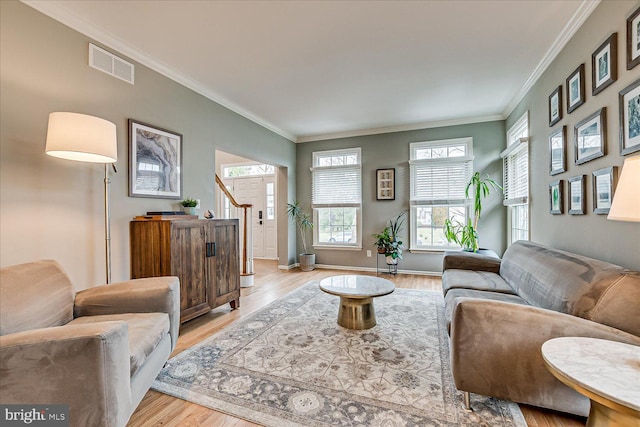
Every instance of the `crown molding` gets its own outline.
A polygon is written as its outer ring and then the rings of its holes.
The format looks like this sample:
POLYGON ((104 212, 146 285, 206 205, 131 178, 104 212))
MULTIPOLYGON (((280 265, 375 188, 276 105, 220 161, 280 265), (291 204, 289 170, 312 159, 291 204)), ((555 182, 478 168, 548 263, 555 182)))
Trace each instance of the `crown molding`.
POLYGON ((546 53, 520 89, 508 104, 502 114, 505 118, 509 116, 555 59, 562 50, 596 8, 600 4, 601 0, 583 0, 580 6, 546 53))
POLYGON ((84 19, 55 2, 40 0, 19 0, 24 4, 75 30, 96 41, 114 50, 118 53, 126 56, 176 82, 265 128, 293 142, 297 141, 296 137, 263 119, 255 115, 207 88, 199 82, 173 70, 113 35, 97 28, 84 19))
POLYGON ((499 114, 497 115, 483 116, 427 122, 377 128, 366 129, 308 136, 298 138, 296 142, 301 143, 326 140, 362 136, 390 133, 442 127, 468 124, 495 121, 500 120, 504 120, 505 116, 499 114))

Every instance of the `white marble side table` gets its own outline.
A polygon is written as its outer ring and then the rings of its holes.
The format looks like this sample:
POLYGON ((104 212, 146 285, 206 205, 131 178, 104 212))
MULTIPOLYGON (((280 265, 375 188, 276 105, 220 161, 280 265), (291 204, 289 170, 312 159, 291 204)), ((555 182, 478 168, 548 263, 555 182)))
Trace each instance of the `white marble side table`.
POLYGON ((334 276, 321 280, 319 286, 321 290, 329 294, 340 296, 340 305, 337 323, 341 326, 346 328, 359 330, 368 329, 376 325, 376 320, 373 302, 373 298, 391 294, 395 289, 395 285, 389 280, 377 277, 360 275, 343 275, 339 276, 334 276))
POLYGON ((640 347, 608 340, 580 337, 563 337, 549 340, 542 345, 542 355, 548 369, 557 379, 590 399, 591 407, 586 427, 640 427, 640 347))

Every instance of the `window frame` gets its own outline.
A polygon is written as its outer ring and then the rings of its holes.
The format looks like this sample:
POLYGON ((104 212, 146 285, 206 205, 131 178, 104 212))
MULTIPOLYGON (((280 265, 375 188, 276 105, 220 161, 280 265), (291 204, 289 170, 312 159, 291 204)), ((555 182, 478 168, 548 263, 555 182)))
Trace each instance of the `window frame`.
POLYGON ((311 206, 314 226, 312 248, 317 249, 348 250, 362 250, 362 152, 361 147, 354 147, 342 149, 316 151, 312 152, 311 182, 312 182, 311 206), (340 203, 314 203, 314 198, 315 194, 313 189, 314 183, 314 172, 323 170, 349 168, 350 169, 357 168, 359 173, 358 180, 359 187, 357 196, 359 200, 358 202, 340 203), (355 224, 356 240, 353 242, 320 242, 319 239, 319 209, 329 209, 331 208, 355 208, 355 224), (355 154, 357 158, 357 163, 353 164, 322 166, 317 165, 320 158, 330 156, 353 155, 355 154))
POLYGON ((530 240, 531 236, 531 213, 530 209, 531 203, 531 172, 529 142, 530 136, 529 111, 526 111, 509 129, 506 134, 507 142, 507 147, 501 154, 503 161, 503 182, 505 187, 503 205, 507 206, 507 242, 508 246, 517 240, 521 240, 519 232, 518 238, 514 238, 515 234, 521 230, 516 223, 521 221, 514 221, 514 214, 523 206, 525 206, 527 230, 526 231, 526 240, 530 240), (518 150, 526 150, 527 162, 527 194, 524 198, 519 200, 513 199, 508 199, 508 189, 506 164, 508 157, 518 154, 518 150))
MULTIPOLYGON (((464 197, 457 199, 450 198, 442 200, 424 200, 415 199, 414 167, 423 164, 431 164, 435 165, 440 164, 464 163, 466 168, 464 186, 459 190, 463 191, 473 172, 473 137, 464 137, 439 140, 414 142, 410 144, 410 214, 409 222, 410 226, 409 235, 409 251, 414 252, 442 252, 448 250, 452 250, 461 249, 461 247, 453 245, 418 245, 417 212, 419 208, 426 207, 459 207, 464 209, 465 223, 470 217, 470 199, 464 197), (416 151, 422 148, 429 148, 456 145, 462 144, 466 145, 466 155, 432 159, 416 159, 416 151)), ((432 225, 432 229, 437 228, 432 225)))

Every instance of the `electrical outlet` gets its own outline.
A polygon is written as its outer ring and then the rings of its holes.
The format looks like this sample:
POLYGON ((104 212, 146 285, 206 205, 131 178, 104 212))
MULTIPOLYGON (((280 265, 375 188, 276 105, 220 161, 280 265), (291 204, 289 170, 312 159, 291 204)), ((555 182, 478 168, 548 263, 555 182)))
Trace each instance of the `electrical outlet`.
POLYGON ((367 257, 371 257, 372 255, 372 254, 371 250, 367 250, 366 255, 367 253, 367 257))
POLYGON ((198 209, 200 209, 201 205, 200 207, 200 199, 195 199, 197 200, 197 204, 195 208, 198 209))

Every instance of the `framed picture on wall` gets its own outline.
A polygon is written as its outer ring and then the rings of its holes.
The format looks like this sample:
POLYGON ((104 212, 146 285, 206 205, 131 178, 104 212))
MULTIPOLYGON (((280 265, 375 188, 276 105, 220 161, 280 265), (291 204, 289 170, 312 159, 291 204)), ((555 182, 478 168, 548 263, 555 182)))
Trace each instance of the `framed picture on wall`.
POLYGON ((600 46, 596 50, 592 55, 592 95, 596 95, 617 80, 617 33, 614 33, 600 46))
POLYGON ((576 124, 574 130, 574 140, 575 164, 582 164, 605 155, 606 153, 606 107, 604 107, 576 124))
POLYGON ((555 175, 566 171, 566 126, 562 126, 561 128, 553 132, 549 137, 549 159, 550 175, 555 175))
POLYGON ((550 127, 554 125, 562 119, 562 86, 558 86, 551 94, 549 97, 549 106, 548 104, 549 112, 549 125, 550 127))
POLYGON ((619 92, 620 137, 620 151, 621 155, 626 155, 640 150, 640 78, 619 92))
POLYGON ((580 107, 585 101, 585 65, 583 62, 566 80, 567 104, 567 112, 570 113, 580 107))
POLYGON ((395 168, 389 168, 387 169, 377 169, 376 174, 376 200, 395 200, 395 168))
POLYGON ((182 199, 182 136, 183 135, 129 119, 129 197, 143 197, 177 199, 182 199))
POLYGON ((592 173, 593 177, 593 212, 596 214, 608 214, 610 210, 617 181, 617 167, 613 166, 597 170, 592 173))
POLYGON ((552 215, 563 214, 564 208, 563 204, 564 196, 563 192, 564 182, 563 180, 559 180, 552 182, 549 186, 549 194, 550 212, 552 215))
POLYGON ((583 215, 585 212, 585 187, 586 179, 585 175, 580 175, 568 179, 569 201, 569 209, 568 213, 571 215, 583 215))
POLYGON ((627 20, 627 69, 630 70, 639 64, 640 64, 640 7, 635 10, 627 20))

